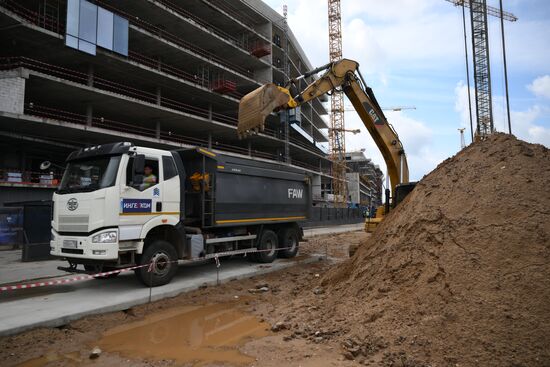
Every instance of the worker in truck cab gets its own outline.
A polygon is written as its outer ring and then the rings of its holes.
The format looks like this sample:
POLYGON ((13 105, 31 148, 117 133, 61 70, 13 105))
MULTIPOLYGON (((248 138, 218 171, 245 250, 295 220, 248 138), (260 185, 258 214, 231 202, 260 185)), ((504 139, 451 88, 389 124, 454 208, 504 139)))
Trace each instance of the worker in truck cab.
POLYGON ((153 168, 149 165, 145 165, 144 170, 144 177, 142 186, 143 190, 153 186, 157 183, 157 178, 153 173, 153 168))

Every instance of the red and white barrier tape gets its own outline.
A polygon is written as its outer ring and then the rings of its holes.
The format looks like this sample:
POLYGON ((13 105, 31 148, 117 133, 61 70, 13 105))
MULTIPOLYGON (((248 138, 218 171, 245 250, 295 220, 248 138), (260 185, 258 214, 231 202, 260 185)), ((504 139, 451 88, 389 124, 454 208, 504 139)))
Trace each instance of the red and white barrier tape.
MULTIPOLYGON (((10 291, 22 289, 36 288, 40 287, 57 285, 96 278, 129 271, 141 268, 148 267, 148 272, 153 271, 153 262, 145 264, 104 272, 94 274, 74 276, 75 277, 49 281, 30 283, 26 283, 4 286, 0 286, 0 292, 10 291)), ((215 259, 216 267, 220 268, 221 264, 219 258, 236 255, 245 255, 249 253, 271 252, 272 249, 259 250, 257 249, 251 249, 250 251, 242 252, 241 250, 229 251, 213 254, 207 254, 206 256, 196 259, 186 260, 186 262, 197 262, 211 259, 215 259)), ((291 249, 291 247, 287 247, 285 248, 278 248, 276 251, 291 249)), ((178 260, 167 262, 170 263, 177 263, 180 261, 178 260)))
POLYGON ((34 288, 47 286, 64 284, 72 282, 91 279, 95 278, 124 272, 144 267, 149 266, 149 263, 144 265, 134 266, 126 268, 118 269, 106 272, 97 273, 95 274, 75 276, 75 277, 49 281, 30 283, 19 284, 0 287, 0 292, 16 290, 23 289, 34 288))

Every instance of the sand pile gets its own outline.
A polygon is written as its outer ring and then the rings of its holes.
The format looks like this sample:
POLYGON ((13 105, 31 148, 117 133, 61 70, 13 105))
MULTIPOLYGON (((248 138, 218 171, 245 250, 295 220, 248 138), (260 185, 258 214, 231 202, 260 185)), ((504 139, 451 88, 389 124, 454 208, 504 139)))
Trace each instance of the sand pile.
POLYGON ((368 241, 361 246, 353 258, 329 272, 322 281, 327 295, 322 301, 319 310, 328 328, 340 328, 346 356, 365 363, 402 366, 434 365, 441 366, 550 366, 550 151, 542 146, 525 143, 509 135, 496 134, 487 140, 470 146, 452 158, 445 161, 423 179, 398 209, 391 213, 368 241))

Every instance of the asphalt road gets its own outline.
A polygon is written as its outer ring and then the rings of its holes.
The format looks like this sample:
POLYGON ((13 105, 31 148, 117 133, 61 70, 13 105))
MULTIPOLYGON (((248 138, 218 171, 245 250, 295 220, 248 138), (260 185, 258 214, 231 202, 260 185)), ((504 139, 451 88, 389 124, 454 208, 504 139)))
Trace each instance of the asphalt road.
MULTIPOLYGON (((0 336, 14 334, 40 326, 47 327, 59 326, 88 315, 124 310, 136 305, 147 303, 150 297, 154 301, 197 289, 203 284, 214 285, 219 281, 221 283, 236 279, 246 278, 269 272, 278 271, 294 265, 298 262, 308 262, 317 261, 320 256, 298 257, 294 259, 280 259, 271 264, 262 264, 252 263, 243 258, 222 258, 218 275, 214 261, 206 261, 178 266, 178 272, 170 284, 149 289, 140 284, 132 272, 124 273, 113 279, 98 280, 94 279, 58 285, 4 292, 0 293, 0 336)), ((55 268, 64 262, 53 261, 30 263, 22 263, 10 258, 10 254, 0 254, 0 283, 27 282, 33 279, 61 279, 74 276, 59 272, 55 268)), ((305 237, 358 230, 362 228, 362 224, 305 230, 305 237)))

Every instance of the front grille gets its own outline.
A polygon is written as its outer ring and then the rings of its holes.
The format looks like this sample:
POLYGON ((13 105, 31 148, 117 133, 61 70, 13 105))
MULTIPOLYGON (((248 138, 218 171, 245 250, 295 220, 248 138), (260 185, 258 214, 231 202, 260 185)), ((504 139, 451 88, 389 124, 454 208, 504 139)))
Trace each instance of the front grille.
POLYGON ((89 218, 87 215, 76 215, 72 216, 59 216, 58 229, 61 232, 88 232, 88 228, 89 218))
POLYGON ((83 254, 83 250, 81 249, 73 249, 63 248, 60 250, 64 253, 77 254, 83 254))

